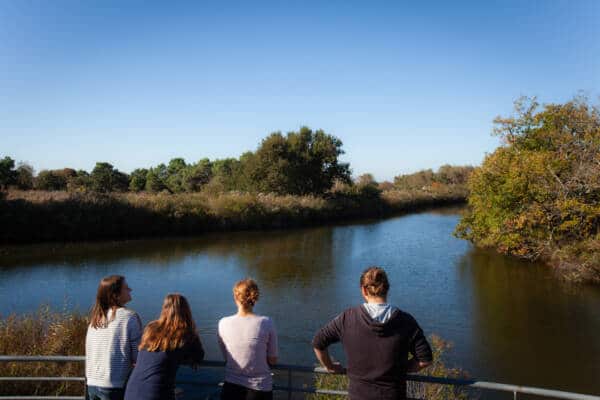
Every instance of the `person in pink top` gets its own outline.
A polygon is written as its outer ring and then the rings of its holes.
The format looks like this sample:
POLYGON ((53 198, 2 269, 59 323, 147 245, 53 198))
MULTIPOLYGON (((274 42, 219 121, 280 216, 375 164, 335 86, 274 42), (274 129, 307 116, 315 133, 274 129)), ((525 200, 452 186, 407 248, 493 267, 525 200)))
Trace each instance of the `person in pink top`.
POLYGON ((218 326, 218 339, 221 350, 226 361, 225 374, 225 381, 221 395, 221 400, 255 400, 272 399, 272 379, 270 367, 276 363, 278 354, 277 336, 273 322, 269 317, 257 315, 252 311, 259 297, 259 289, 255 281, 251 279, 245 279, 236 283, 233 289, 233 297, 238 309, 236 314, 220 319, 218 326))

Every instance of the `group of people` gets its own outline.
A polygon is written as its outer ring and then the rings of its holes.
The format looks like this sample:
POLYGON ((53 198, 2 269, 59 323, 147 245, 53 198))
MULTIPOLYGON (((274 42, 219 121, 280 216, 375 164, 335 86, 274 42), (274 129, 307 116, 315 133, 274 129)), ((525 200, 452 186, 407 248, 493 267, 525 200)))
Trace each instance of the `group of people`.
MULTIPOLYGON (((166 400, 175 398, 175 377, 180 364, 198 366, 204 358, 204 351, 187 299, 179 294, 169 294, 165 297, 159 318, 147 324, 143 330, 139 315, 124 306, 131 300, 131 289, 123 276, 113 275, 101 279, 86 336, 86 375, 88 400, 166 400)), ((344 311, 317 332, 312 343, 317 359, 331 373, 347 373, 349 380, 349 399, 404 399, 406 395, 406 373, 420 370, 432 363, 432 352, 422 330, 412 316, 387 302, 389 283, 385 271, 378 267, 369 267, 360 276, 360 289, 365 302, 344 311), (330 345, 337 342, 342 343, 347 359, 347 369, 332 360, 327 350, 330 345)), ((278 351, 277 335, 272 319, 255 314, 253 309, 260 296, 258 285, 251 279, 243 279, 233 286, 233 296, 238 313, 221 319, 218 324, 218 343, 226 362, 224 383, 221 393, 221 400, 237 399, 250 400, 272 399, 272 376, 270 368, 277 363, 278 351)))

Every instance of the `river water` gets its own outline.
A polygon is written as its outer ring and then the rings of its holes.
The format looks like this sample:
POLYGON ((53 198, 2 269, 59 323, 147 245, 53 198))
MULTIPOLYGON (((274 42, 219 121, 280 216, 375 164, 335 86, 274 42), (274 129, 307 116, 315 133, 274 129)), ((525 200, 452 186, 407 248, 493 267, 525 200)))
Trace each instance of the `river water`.
MULTIPOLYGON (((600 394, 600 288, 570 285, 557 280, 548 268, 477 249, 465 241, 453 237, 452 232, 459 218, 459 209, 442 209, 381 220, 372 220, 343 225, 287 231, 251 232, 216 234, 193 238, 64 245, 42 245, 14 248, 0 252, 0 314, 35 311, 42 303, 86 312, 92 304, 98 282, 102 276, 116 273, 125 275, 133 291, 130 306, 147 322, 158 316, 164 294, 178 291, 188 297, 209 359, 220 359, 215 333, 219 318, 236 312, 230 289, 236 280, 249 276, 258 281, 262 296, 255 311, 273 317, 279 334, 281 362, 310 365, 315 363, 310 343, 316 330, 343 309, 361 302, 358 281, 361 271, 368 265, 380 265, 387 270, 391 284, 389 301, 416 317, 426 334, 435 333, 455 345, 447 355, 447 365, 461 367, 476 379, 600 394)), ((335 346, 332 353, 343 360, 340 346, 335 346)))

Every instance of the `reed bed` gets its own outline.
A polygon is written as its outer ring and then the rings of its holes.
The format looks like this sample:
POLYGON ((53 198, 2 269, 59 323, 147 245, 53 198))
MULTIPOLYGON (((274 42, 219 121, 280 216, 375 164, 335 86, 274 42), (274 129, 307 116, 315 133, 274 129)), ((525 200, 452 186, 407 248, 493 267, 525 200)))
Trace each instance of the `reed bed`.
MULTIPOLYGON (((41 306, 35 313, 20 315, 11 314, 0 319, 0 354, 7 355, 83 355, 85 350, 85 338, 87 326, 87 317, 77 313, 55 311, 46 306, 41 306)), ((0 363, 0 376, 43 376, 47 377, 58 376, 84 376, 84 366, 83 362, 55 363, 47 363, 29 362, 25 363, 9 362, 0 363)), ((6 396, 15 395, 75 395, 81 395, 85 392, 83 383, 77 382, 3 382, 0 386, 0 395, 6 396)))
POLYGON ((34 242, 133 239, 149 237, 197 235, 209 231, 225 231, 257 229, 281 229, 343 221, 355 218, 380 217, 429 207, 460 203, 466 201, 466 192, 462 189, 442 187, 425 190, 402 191, 398 190, 383 191, 344 189, 321 196, 300 196, 239 192, 230 192, 213 194, 201 192, 180 194, 120 193, 104 194, 84 192, 9 191, 5 200, 0 200, 0 243, 30 243, 34 242))

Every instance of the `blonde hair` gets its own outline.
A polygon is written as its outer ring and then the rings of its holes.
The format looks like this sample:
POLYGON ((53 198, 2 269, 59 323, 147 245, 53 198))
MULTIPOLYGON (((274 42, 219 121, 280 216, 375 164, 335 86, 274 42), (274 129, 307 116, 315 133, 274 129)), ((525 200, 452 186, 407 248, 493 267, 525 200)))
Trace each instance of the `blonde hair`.
POLYGON ((190 306, 186 298, 178 293, 173 294, 169 294, 165 297, 159 319, 151 322, 145 328, 139 348, 141 350, 146 350, 151 352, 158 351, 168 351, 177 349, 194 340, 197 336, 196 327, 192 317, 190 306))
POLYGON ((255 281, 249 278, 247 278, 237 282, 233 288, 233 295, 235 300, 237 301, 246 309, 252 308, 258 300, 260 294, 258 286, 255 281))
POLYGON ((371 266, 364 270, 360 278, 360 286, 365 289, 368 295, 374 297, 386 297, 389 289, 389 283, 386 272, 382 268, 375 266, 371 266))

